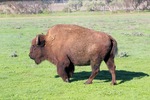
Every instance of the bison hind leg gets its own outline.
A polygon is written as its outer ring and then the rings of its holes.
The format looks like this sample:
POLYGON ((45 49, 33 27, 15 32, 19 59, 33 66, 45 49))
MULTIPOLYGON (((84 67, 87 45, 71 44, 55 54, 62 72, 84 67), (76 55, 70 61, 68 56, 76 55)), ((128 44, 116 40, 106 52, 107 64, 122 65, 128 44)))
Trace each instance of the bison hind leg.
POLYGON ((92 84, 92 82, 93 80, 100 70, 100 65, 102 61, 99 57, 97 57, 91 60, 91 66, 92 72, 89 78, 85 83, 86 84, 92 84))
POLYGON ((108 68, 110 73, 111 73, 112 79, 111 85, 116 85, 117 84, 116 81, 116 71, 115 73, 116 66, 114 61, 114 57, 112 56, 107 56, 106 60, 105 58, 104 60, 108 68))

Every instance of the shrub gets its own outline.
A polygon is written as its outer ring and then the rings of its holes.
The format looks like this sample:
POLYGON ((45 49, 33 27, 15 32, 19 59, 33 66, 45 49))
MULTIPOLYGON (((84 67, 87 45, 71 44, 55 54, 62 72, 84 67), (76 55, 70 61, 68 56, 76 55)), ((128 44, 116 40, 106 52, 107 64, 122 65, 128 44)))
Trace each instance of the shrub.
POLYGON ((76 11, 80 10, 80 9, 82 5, 82 0, 69 0, 67 6, 68 4, 68 9, 72 11, 76 11))

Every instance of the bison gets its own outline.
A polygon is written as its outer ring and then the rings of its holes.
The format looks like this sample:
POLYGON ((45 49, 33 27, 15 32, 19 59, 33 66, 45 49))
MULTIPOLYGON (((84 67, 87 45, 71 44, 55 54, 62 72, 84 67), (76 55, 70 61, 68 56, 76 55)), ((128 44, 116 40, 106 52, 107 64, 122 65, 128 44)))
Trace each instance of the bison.
POLYGON ((92 72, 89 78, 85 83, 86 84, 91 84, 93 80, 98 73, 100 69, 100 65, 103 60, 105 61, 106 65, 107 65, 112 77, 112 81, 111 84, 114 85, 116 84, 116 78, 115 69, 116 67, 114 61, 115 54, 117 53, 117 44, 116 40, 109 35, 103 32, 94 31, 94 30, 86 28, 76 25, 63 24, 59 24, 54 26, 49 29, 46 35, 42 34, 37 35, 32 41, 32 42, 29 54, 30 58, 34 60, 36 64, 40 64, 42 61, 47 60, 56 65, 58 74, 62 79, 63 81, 67 82, 71 81, 69 79, 73 74, 75 69, 75 65, 80 66, 91 65, 92 72))

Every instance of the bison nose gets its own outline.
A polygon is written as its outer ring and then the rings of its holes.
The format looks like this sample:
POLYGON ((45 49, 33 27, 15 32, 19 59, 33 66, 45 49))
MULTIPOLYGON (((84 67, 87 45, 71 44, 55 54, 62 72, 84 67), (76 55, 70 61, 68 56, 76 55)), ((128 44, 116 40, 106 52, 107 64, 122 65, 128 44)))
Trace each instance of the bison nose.
POLYGON ((29 57, 32 59, 33 59, 30 54, 29 53, 29 57))
POLYGON ((31 59, 30 53, 29 56, 31 59))

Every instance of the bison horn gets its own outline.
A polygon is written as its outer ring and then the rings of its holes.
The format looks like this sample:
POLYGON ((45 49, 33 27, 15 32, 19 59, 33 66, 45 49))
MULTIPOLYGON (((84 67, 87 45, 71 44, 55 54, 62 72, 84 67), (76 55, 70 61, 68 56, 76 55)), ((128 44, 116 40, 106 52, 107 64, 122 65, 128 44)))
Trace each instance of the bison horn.
POLYGON ((42 48, 45 44, 45 35, 41 34, 43 35, 39 34, 41 35, 37 35, 36 38, 36 45, 42 46, 42 48))
POLYGON ((36 38, 36 45, 39 45, 39 35, 37 35, 36 38))

